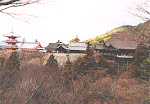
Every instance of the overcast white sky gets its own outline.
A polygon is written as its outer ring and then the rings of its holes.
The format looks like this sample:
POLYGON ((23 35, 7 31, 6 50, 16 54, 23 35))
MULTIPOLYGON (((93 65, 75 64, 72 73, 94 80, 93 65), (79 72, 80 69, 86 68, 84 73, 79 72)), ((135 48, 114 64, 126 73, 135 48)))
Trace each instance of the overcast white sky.
POLYGON ((13 12, 17 13, 35 15, 39 17, 39 18, 28 17, 24 16, 25 18, 29 18, 30 23, 24 22, 21 21, 13 18, 5 14, 0 13, 0 41, 5 40, 6 38, 2 36, 12 31, 12 22, 13 24, 13 30, 16 34, 21 35, 21 38, 17 40, 21 40, 25 37, 26 41, 32 42, 36 39, 44 46, 48 46, 48 43, 53 43, 57 41, 57 40, 61 40, 62 42, 67 43, 73 38, 75 38, 77 34, 79 38, 82 41, 90 38, 94 38, 96 36, 107 32, 108 31, 123 25, 136 25, 144 21, 128 13, 129 9, 129 7, 134 7, 134 3, 138 3, 140 1, 145 1, 143 0, 56 0, 53 2, 47 2, 51 0, 47 0, 46 3, 38 5, 36 4, 25 7, 13 8, 8 10, 9 12, 13 12))

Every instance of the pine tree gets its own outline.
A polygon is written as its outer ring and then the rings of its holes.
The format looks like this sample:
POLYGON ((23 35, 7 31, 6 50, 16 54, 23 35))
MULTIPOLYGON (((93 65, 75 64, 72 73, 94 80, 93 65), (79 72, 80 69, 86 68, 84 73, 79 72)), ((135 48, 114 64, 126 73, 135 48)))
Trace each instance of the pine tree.
POLYGON ((138 79, 141 80, 145 80, 149 81, 150 73, 150 58, 147 58, 147 59, 143 61, 144 62, 140 64, 140 68, 139 66, 137 70, 139 73, 138 79))
POLYGON ((88 41, 87 45, 86 54, 83 60, 84 64, 85 70, 90 70, 91 68, 96 69, 96 64, 97 66, 95 59, 93 50, 90 48, 90 44, 88 41))
POLYGON ((65 62, 63 74, 63 78, 64 84, 68 87, 66 88, 70 88, 69 84, 71 80, 71 82, 72 82, 74 78, 73 64, 70 60, 69 57, 69 55, 67 55, 67 61, 65 62))
POLYGON ((8 70, 19 69, 21 68, 19 68, 20 66, 20 61, 18 60, 19 54, 15 51, 13 51, 10 55, 10 56, 6 63, 6 67, 8 70))
POLYGON ((46 64, 45 65, 48 69, 55 70, 55 72, 58 68, 58 64, 56 59, 54 59, 54 55, 52 55, 54 54, 50 55, 49 59, 48 59, 46 64))
POLYGON ((88 70, 92 69, 96 69, 96 64, 97 66, 95 59, 93 51, 90 47, 89 41, 87 44, 86 55, 83 57, 79 57, 76 61, 74 67, 77 72, 78 70, 78 73, 82 73, 85 74, 89 71, 88 70))
POLYGON ((139 43, 135 51, 133 58, 132 68, 134 69, 135 76, 137 77, 141 75, 139 71, 136 69, 139 69, 141 63, 148 58, 149 53, 147 48, 147 44, 146 46, 143 42, 140 42, 140 45, 139 43))

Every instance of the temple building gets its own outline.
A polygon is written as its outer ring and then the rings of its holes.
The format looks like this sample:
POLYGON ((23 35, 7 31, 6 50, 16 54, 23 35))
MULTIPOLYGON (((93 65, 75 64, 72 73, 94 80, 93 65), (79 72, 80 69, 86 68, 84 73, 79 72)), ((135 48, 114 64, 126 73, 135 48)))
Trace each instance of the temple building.
POLYGON ((27 54, 39 54, 40 51, 44 50, 44 49, 40 43, 41 42, 23 42, 21 45, 20 50, 21 48, 21 52, 23 52, 27 54))
POLYGON ((85 52, 87 48, 87 42, 69 42, 69 47, 70 53, 85 53, 85 52))
POLYGON ((97 51, 107 59, 117 63, 118 69, 125 67, 127 68, 132 62, 133 57, 135 50, 137 46, 140 42, 144 42, 148 47, 149 45, 149 44, 136 35, 120 34, 113 34, 111 38, 109 39, 104 43, 100 43, 96 44, 95 50, 97 51))
POLYGON ((49 43, 47 47, 46 48, 47 52, 50 53, 67 53, 68 51, 68 49, 64 44, 60 43, 49 43))
POLYGON ((8 33, 10 34, 3 35, 3 36, 8 38, 9 39, 2 41, 8 44, 5 46, 6 51, 7 50, 14 50, 18 49, 18 46, 16 44, 21 42, 17 41, 16 37, 17 38, 22 37, 18 35, 17 35, 13 32, 8 33))

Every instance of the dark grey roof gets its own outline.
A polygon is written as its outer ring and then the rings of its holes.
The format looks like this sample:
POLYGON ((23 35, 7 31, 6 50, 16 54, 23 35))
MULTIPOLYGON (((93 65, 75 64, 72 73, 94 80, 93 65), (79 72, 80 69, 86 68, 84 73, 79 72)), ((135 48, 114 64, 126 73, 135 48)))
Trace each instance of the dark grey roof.
POLYGON ((49 43, 49 44, 46 48, 47 51, 50 52, 56 51, 57 48, 61 47, 67 50, 68 48, 61 43, 49 43))
POLYGON ((46 48, 47 51, 49 52, 56 51, 54 50, 58 47, 59 43, 49 43, 49 44, 46 48))

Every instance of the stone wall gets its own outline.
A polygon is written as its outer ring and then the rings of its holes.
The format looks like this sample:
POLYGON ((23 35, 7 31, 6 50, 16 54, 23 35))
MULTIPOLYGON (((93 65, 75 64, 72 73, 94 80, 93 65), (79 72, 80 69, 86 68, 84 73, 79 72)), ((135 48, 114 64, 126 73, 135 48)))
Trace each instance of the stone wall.
POLYGON ((77 53, 49 53, 45 54, 43 58, 44 62, 45 65, 46 63, 49 58, 51 54, 53 54, 55 59, 56 59, 59 65, 60 66, 65 64, 63 63, 65 63, 67 59, 67 55, 69 55, 70 60, 73 61, 77 59, 77 58, 81 56, 85 56, 87 54, 77 53))

